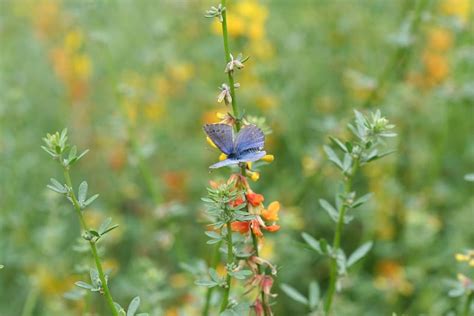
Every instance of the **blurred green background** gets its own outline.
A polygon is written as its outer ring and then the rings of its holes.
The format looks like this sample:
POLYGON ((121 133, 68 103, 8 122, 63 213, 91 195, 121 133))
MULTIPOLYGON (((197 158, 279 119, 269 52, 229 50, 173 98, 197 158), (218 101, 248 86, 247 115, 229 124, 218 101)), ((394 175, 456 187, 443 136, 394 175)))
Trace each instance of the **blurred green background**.
MULTIPOLYGON (((59 169, 40 148, 44 134, 68 127, 72 143, 91 151, 71 172, 75 185, 87 179, 91 193, 100 193, 100 198, 86 213, 88 223, 95 226, 110 215, 120 226, 102 243, 105 267, 111 271, 111 289, 116 300, 124 304, 137 294, 142 298, 142 310, 154 315, 198 315, 206 292, 193 284, 195 277, 182 268, 182 263, 197 267, 210 259, 213 247, 206 244, 202 198, 209 180, 227 176, 229 170, 207 171, 219 155, 206 144, 201 125, 217 121, 215 113, 229 110, 215 102, 219 85, 225 81, 223 49, 218 22, 202 17, 213 1, 117 1, 1 0, 0 9, 0 263, 0 315, 107 315, 106 308, 99 295, 86 295, 73 289, 75 280, 86 279, 90 256, 78 243, 79 228, 75 214, 66 200, 45 189, 50 177, 62 178, 59 169)), ((329 135, 347 137, 346 125, 353 117, 352 109, 363 111, 379 109, 397 128, 397 153, 366 168, 354 183, 358 192, 373 191, 375 196, 343 233, 343 247, 349 252, 368 239, 376 240, 373 251, 346 278, 344 294, 336 299, 336 315, 456 315, 459 299, 449 298, 446 281, 460 272, 472 277, 473 269, 456 261, 453 254, 474 246, 474 185, 463 178, 474 171, 474 61, 473 4, 468 0, 263 1, 229 0, 228 11, 231 51, 251 56, 244 70, 237 74, 239 103, 248 115, 265 118, 273 133, 267 138, 266 149, 277 159, 261 170, 261 179, 251 186, 268 199, 282 202, 280 232, 266 236, 263 255, 279 266, 275 315, 303 315, 305 310, 278 290, 282 281, 306 293, 309 281, 316 278, 325 289, 329 266, 302 242, 301 231, 331 240, 334 225, 316 201, 333 196, 339 175, 321 151, 329 135)))

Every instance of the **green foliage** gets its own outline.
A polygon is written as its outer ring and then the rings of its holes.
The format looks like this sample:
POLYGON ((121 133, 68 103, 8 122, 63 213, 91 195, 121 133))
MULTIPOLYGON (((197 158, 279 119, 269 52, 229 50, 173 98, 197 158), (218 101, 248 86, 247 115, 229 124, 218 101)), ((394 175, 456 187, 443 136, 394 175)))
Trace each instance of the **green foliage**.
MULTIPOLYGON (((215 236, 206 236, 208 217, 199 198, 208 195, 204 187, 208 180, 229 174, 221 169, 210 174, 205 166, 217 161, 218 153, 204 144, 201 124, 216 121, 215 112, 231 112, 230 107, 214 102, 225 73, 221 34, 214 30, 220 16, 204 20, 203 13, 217 2, 183 1, 27 1, 3 0, 0 13, 0 315, 55 315, 110 314, 102 296, 74 286, 78 280, 91 284, 88 268, 93 264, 88 241, 82 239, 75 214, 65 197, 70 186, 77 195, 81 180, 88 180, 88 199, 100 192, 100 197, 81 211, 90 229, 102 236, 101 223, 112 217, 109 227, 121 225, 96 243, 115 300, 126 308, 133 297, 140 295, 142 309, 152 315, 200 313, 207 288, 195 286, 195 279, 210 279, 208 269, 214 258, 214 248, 225 249, 215 236), (50 163, 48 157, 72 167, 73 187, 64 183, 61 165, 50 163), (58 130, 44 145, 48 153, 38 148, 43 134, 58 130), (61 129, 68 126, 69 140, 61 139, 61 129), (196 274, 182 268, 185 262, 196 274), (78 146, 66 148, 67 140, 78 146)), ((228 1, 227 6, 233 21, 232 52, 250 56, 237 80, 240 84, 237 100, 246 119, 262 127, 261 118, 265 117, 267 151, 276 159, 253 186, 269 200, 281 201, 280 231, 267 240, 262 254, 277 264, 279 282, 291 285, 310 301, 310 283, 317 280, 321 294, 315 311, 321 308, 328 286, 328 265, 335 223, 318 201, 325 200, 337 210, 344 202, 353 221, 344 226, 341 243, 347 258, 370 239, 375 243, 367 255, 349 267, 340 284, 343 289, 332 312, 337 315, 462 315, 467 296, 450 297, 447 293, 461 283, 455 278, 459 272, 472 279, 472 268, 454 261, 454 254, 474 244, 472 179, 474 155, 472 115, 474 61, 471 53, 473 32, 461 5, 470 1, 292 1, 228 1), (343 166, 358 137, 345 129, 354 108, 364 114, 379 108, 396 126, 397 137, 383 137, 375 153, 366 150, 365 159, 378 158, 396 147, 396 152, 361 168, 352 181, 356 196, 340 195, 342 170, 327 158, 323 146, 329 146, 343 166), (238 3, 259 3, 247 16, 238 3), (369 201, 357 205, 366 192, 374 192, 369 201), (318 242, 311 244, 302 232, 318 242), (454 283, 442 282, 451 277, 454 283)), ((311 310, 278 290, 277 304, 273 306, 276 315, 303 315, 311 310)), ((238 245, 233 248, 237 257, 244 258, 248 250, 238 245)), ((221 287, 216 287, 210 300, 218 305, 221 287)), ((375 122, 369 114, 362 128, 375 122)), ((350 125, 358 132, 357 121, 350 125)))

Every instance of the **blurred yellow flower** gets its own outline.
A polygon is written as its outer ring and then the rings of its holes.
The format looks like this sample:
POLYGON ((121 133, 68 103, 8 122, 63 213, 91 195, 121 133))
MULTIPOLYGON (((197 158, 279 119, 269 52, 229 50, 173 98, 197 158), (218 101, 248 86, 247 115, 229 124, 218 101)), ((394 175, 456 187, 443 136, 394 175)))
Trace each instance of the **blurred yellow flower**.
POLYGON ((166 112, 166 109, 164 104, 160 103, 151 103, 146 105, 144 111, 146 118, 147 118, 151 121, 156 122, 163 118, 166 112))
POLYGON ((188 284, 188 282, 186 276, 182 273, 177 273, 170 276, 169 283, 170 284, 172 288, 183 288, 187 286, 188 284))
POLYGON ((260 256, 267 259, 271 261, 273 259, 275 251, 275 241, 272 239, 265 239, 265 242, 260 253, 260 256))
POLYGON ((74 30, 70 31, 66 34, 66 35, 64 39, 64 48, 65 48, 67 52, 72 53, 77 52, 81 47, 83 43, 83 34, 81 30, 77 29, 74 30))
POLYGON ((472 4, 471 0, 446 0, 442 2, 441 1, 440 8, 441 10, 444 14, 449 15, 456 17, 462 22, 464 23, 468 21, 469 16, 470 12, 470 8, 472 4))
POLYGON ((259 96, 256 101, 256 105, 261 109, 264 111, 273 109, 278 105, 278 101, 276 97, 273 96, 268 94, 264 94, 264 95, 259 96))
POLYGON ((319 166, 319 162, 316 160, 310 155, 304 155, 301 162, 303 170, 303 174, 306 176, 309 176, 314 175, 319 166))
POLYGON ((449 70, 449 65, 446 57, 443 55, 431 52, 426 52, 423 57, 423 63, 425 67, 426 75, 428 80, 430 84, 435 84, 440 82, 448 76, 449 70))
POLYGON ((192 64, 186 63, 180 63, 182 64, 177 64, 172 66, 169 70, 172 79, 179 82, 185 82, 189 80, 194 74, 194 68, 192 64))
POLYGON ((452 39, 452 33, 448 30, 444 28, 437 27, 430 30, 428 36, 428 44, 429 48, 435 50, 439 52, 444 52, 448 50, 452 45, 453 40, 452 39))
POLYGON ((218 161, 222 161, 226 159, 227 159, 227 155, 223 153, 220 154, 218 159, 220 160, 218 161))
POLYGON ((87 55, 83 54, 79 55, 77 55, 73 56, 72 61, 72 66, 75 77, 79 79, 85 80, 89 79, 91 72, 92 66, 91 68, 91 63, 90 59, 87 55))
POLYGON ((406 296, 410 295, 413 291, 413 285, 406 279, 405 272, 404 268, 396 261, 392 260, 383 260, 378 262, 376 266, 376 272, 375 285, 378 289, 388 291, 394 291, 406 296))

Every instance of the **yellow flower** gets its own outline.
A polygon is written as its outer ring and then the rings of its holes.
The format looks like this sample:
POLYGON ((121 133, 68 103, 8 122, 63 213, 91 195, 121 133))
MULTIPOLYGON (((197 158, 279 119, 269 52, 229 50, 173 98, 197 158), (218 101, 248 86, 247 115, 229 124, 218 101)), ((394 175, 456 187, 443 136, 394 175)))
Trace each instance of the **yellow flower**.
POLYGON ((211 139, 207 136, 206 139, 207 143, 212 147, 217 149, 217 147, 211 139))
POLYGON ((259 180, 260 176, 261 175, 257 172, 253 171, 247 171, 247 175, 249 176, 251 180, 255 182, 259 180))
POLYGON ((156 122, 157 121, 161 119, 164 115, 166 109, 165 108, 164 104, 158 103, 150 103, 152 104, 148 104, 145 108, 145 116, 152 121, 156 122))
POLYGON ((449 72, 449 67, 448 62, 446 57, 442 55, 430 52, 427 52, 423 57, 423 62, 425 66, 426 72, 430 83, 438 83, 442 81, 442 80, 446 78, 449 72))
POLYGON ((87 55, 81 54, 82 55, 77 55, 73 56, 72 63, 72 65, 74 73, 77 77, 77 78, 85 80, 89 78, 91 73, 91 63, 90 59, 87 55))
POLYGON ((187 63, 182 63, 184 64, 179 64, 175 65, 169 70, 171 77, 175 80, 179 82, 185 82, 189 80, 194 74, 194 69, 192 65, 187 63))
POLYGON ((64 39, 64 46, 67 51, 72 53, 78 51, 81 47, 83 43, 83 35, 81 31, 79 30, 74 30, 67 33, 64 39))
POLYGON ((432 49, 440 52, 444 52, 448 50, 452 45, 452 34, 447 29, 443 28, 434 28, 429 32, 428 39, 428 46, 432 49))
POLYGON ((274 155, 270 154, 268 154, 264 156, 261 160, 269 163, 274 161, 274 155))
POLYGON ((260 4, 254 0, 245 0, 236 4, 235 11, 241 16, 245 17, 250 21, 256 23, 262 23, 267 20, 268 15, 268 11, 266 7, 260 4))
POLYGON ((227 159, 227 155, 226 155, 223 153, 222 152, 219 156, 219 161, 223 161, 223 160, 227 159))
POLYGON ((457 17, 462 23, 467 22, 468 18, 469 18, 470 8, 471 3, 469 2, 472 0, 447 0, 443 2, 442 2, 440 6, 442 12, 447 15, 451 15, 457 17))
POLYGON ((262 217, 267 220, 270 221, 278 221, 279 219, 278 213, 280 209, 280 203, 277 201, 273 201, 275 202, 270 203, 267 209, 262 211, 262 217))
POLYGON ((270 95, 266 94, 268 95, 265 95, 258 97, 256 101, 256 105, 263 110, 267 110, 272 109, 276 107, 278 103, 278 101, 274 96, 270 95))
MULTIPOLYGON (((246 31, 245 28, 245 21, 239 16, 231 12, 227 12, 227 26, 228 36, 236 38, 234 37, 244 36, 246 31)), ((212 30, 214 34, 221 35, 222 33, 222 24, 216 19, 212 25, 212 30)))

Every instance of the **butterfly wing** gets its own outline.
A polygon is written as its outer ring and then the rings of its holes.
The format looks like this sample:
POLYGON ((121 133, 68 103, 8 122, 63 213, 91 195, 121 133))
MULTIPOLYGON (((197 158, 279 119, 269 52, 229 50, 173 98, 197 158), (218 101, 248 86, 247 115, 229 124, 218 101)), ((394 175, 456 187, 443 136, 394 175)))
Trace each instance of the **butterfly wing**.
POLYGON ((233 135, 233 131, 232 126, 225 124, 205 124, 203 128, 205 132, 213 142, 224 154, 228 155, 232 153, 234 149, 233 135))
POLYGON ((235 158, 229 158, 211 165, 209 168, 214 169, 220 168, 226 166, 237 164, 241 162, 251 162, 256 161, 262 158, 266 155, 266 151, 249 151, 235 158))
POLYGON ((226 159, 222 161, 220 161, 210 166, 209 168, 214 169, 220 168, 226 166, 237 164, 239 163, 239 160, 233 159, 226 159))
POLYGON ((242 154, 249 150, 255 151, 259 151, 263 149, 264 145, 265 138, 264 134, 261 129, 254 125, 249 125, 242 128, 239 132, 236 137, 235 144, 235 152, 237 155, 242 154))
POLYGON ((249 151, 245 153, 235 158, 239 162, 251 162, 259 160, 265 156, 267 152, 263 151, 249 151))

